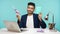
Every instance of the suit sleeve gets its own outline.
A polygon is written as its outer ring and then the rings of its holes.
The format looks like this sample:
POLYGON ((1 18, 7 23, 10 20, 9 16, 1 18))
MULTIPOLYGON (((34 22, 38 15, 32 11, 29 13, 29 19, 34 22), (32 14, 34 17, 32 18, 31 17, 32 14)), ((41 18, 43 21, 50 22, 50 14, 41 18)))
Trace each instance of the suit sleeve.
POLYGON ((22 15, 21 20, 19 24, 19 27, 22 28, 23 28, 23 17, 22 15))
POLYGON ((42 29, 46 28, 46 24, 43 20, 39 22, 41 23, 40 24, 41 28, 44 28, 42 29))

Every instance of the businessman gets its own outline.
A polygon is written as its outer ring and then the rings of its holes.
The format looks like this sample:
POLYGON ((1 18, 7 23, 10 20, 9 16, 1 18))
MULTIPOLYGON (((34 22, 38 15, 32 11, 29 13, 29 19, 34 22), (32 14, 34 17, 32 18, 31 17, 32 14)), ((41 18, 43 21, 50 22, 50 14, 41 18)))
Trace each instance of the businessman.
POLYGON ((21 17, 21 21, 19 17, 21 16, 17 15, 18 20, 18 24, 20 28, 40 28, 40 27, 44 29, 45 27, 46 29, 46 24, 43 20, 42 17, 42 13, 36 14, 34 12, 35 8, 35 4, 33 2, 29 2, 27 8, 27 14, 26 14, 21 17))

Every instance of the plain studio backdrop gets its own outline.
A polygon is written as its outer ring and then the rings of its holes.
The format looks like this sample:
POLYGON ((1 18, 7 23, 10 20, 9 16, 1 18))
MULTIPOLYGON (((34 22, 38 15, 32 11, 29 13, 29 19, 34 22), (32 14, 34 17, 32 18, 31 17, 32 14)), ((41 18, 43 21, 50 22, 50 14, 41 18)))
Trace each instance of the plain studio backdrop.
POLYGON ((5 28, 4 22, 2 21, 6 20, 11 21, 16 21, 17 22, 16 14, 13 8, 13 7, 19 10, 20 11, 20 15, 23 15, 27 13, 27 6, 28 2, 34 2, 36 5, 35 13, 39 14, 37 13, 42 12, 43 13, 43 17, 42 17, 45 22, 46 22, 47 26, 48 29, 48 23, 52 22, 52 15, 50 13, 49 20, 47 21, 45 21, 44 18, 49 11, 53 13, 54 13, 54 23, 56 23, 55 27, 59 32, 60 30, 60 14, 59 16, 60 12, 60 9, 59 11, 60 7, 60 3, 59 5, 60 1, 60 0, 0 0, 0 28, 5 28))

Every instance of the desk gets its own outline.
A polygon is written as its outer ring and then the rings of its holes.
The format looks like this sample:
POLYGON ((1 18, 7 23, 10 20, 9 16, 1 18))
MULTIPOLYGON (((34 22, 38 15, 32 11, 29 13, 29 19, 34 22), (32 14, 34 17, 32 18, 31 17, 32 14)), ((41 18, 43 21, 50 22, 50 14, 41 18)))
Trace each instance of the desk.
POLYGON ((11 32, 6 29, 8 28, 4 28, 0 29, 0 34, 60 34, 60 32, 56 31, 50 31, 49 29, 45 29, 35 28, 37 29, 31 28, 27 29, 27 31, 21 32, 20 33, 16 32, 11 32), (45 32, 38 32, 39 30, 43 30, 45 32))

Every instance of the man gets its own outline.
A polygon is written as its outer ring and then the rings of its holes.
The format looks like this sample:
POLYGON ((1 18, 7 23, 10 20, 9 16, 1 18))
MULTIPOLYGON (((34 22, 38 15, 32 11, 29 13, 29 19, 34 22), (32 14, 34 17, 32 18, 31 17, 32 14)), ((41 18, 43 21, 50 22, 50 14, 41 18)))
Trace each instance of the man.
MULTIPOLYGON (((20 28, 41 28, 39 27, 43 28, 46 28, 46 24, 45 23, 42 19, 42 13, 38 14, 33 13, 35 9, 35 4, 31 2, 28 3, 27 12, 28 14, 22 16, 20 21, 17 21, 20 23, 18 24, 20 28)), ((18 17, 18 19, 19 19, 19 18, 18 17)))

